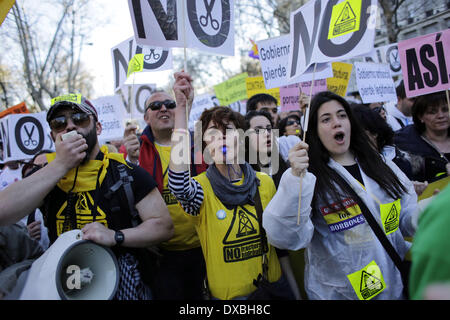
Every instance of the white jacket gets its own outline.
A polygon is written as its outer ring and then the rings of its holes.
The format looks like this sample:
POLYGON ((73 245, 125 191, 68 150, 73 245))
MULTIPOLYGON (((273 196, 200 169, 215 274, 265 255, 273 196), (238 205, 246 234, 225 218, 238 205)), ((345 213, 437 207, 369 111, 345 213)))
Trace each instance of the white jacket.
POLYGON ((397 131, 401 129, 402 127, 399 123, 397 119, 398 119, 406 126, 413 124, 413 120, 412 117, 408 117, 403 114, 396 106, 397 105, 386 105, 386 109, 387 117, 386 121, 391 127, 393 131, 397 131))
MULTIPOLYGON (((305 288, 309 299, 359 299, 347 275, 360 271, 374 260, 381 272, 385 285, 384 289, 371 298, 376 299, 403 299, 403 287, 400 274, 396 267, 362 215, 348 220, 345 226, 340 222, 342 229, 331 231, 331 225, 327 224, 323 209, 328 204, 320 203, 312 210, 311 203, 315 185, 315 176, 308 172, 304 178, 302 191, 300 225, 297 225, 297 217, 299 189, 299 178, 292 175, 290 168, 283 175, 277 192, 264 211, 263 225, 266 231, 269 242, 280 249, 298 250, 305 247, 305 288)), ((385 161, 408 190, 400 200, 401 208, 398 229, 387 236, 402 259, 411 245, 404 240, 404 236, 412 236, 416 230, 412 217, 418 213, 417 197, 411 182, 392 161, 385 161)), ((382 225, 379 205, 370 194, 376 197, 382 203, 389 203, 396 200, 388 197, 375 181, 370 178, 361 171, 365 190, 349 172, 334 160, 330 160, 328 165, 339 173, 354 189, 380 225, 382 225)))

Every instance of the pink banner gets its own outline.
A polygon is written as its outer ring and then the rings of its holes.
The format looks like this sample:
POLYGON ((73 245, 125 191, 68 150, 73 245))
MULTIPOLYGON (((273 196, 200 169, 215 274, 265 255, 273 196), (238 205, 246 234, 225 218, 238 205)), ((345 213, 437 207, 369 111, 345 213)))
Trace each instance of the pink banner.
POLYGON ((407 97, 413 97, 430 93, 446 90, 450 88, 449 82, 450 72, 450 28, 442 31, 419 37, 399 42, 398 47, 406 93, 407 97))
MULTIPOLYGON (((285 112, 300 109, 299 102, 300 91, 301 92, 309 97, 311 90, 311 85, 312 81, 308 81, 297 84, 294 84, 282 87, 280 87, 280 96, 281 112, 285 112)), ((313 95, 319 92, 327 91, 327 86, 326 79, 314 80, 314 85, 312 89, 312 93, 313 95)))

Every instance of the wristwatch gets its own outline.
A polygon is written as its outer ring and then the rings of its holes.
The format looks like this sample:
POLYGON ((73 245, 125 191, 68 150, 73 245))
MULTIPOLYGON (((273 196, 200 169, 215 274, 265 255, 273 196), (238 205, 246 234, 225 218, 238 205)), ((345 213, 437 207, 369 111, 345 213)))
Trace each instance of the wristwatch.
POLYGON ((120 231, 116 231, 115 234, 114 238, 116 243, 116 246, 119 246, 124 242, 125 238, 123 232, 119 230, 120 231))

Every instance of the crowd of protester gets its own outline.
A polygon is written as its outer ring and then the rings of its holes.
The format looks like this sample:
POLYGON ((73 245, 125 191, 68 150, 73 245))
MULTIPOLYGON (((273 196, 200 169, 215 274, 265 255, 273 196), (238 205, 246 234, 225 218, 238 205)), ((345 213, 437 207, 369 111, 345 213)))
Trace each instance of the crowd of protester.
POLYGON ((0 298, 13 299, 18 278, 67 230, 82 229, 83 238, 111 248, 116 256, 122 272, 115 299, 197 300, 207 299, 230 300, 262 299, 266 293, 273 299, 399 299, 450 298, 445 291, 433 291, 433 285, 445 286, 450 279, 446 224, 448 219, 449 191, 445 186, 450 170, 450 123, 448 103, 443 92, 407 99, 402 81, 397 87, 397 106, 352 104, 342 97, 330 92, 319 92, 310 99, 302 97, 300 110, 282 113, 275 98, 267 94, 258 94, 247 100, 247 113, 243 115, 224 105, 205 110, 200 117, 202 132, 190 133, 186 121, 194 96, 193 79, 184 71, 174 74, 173 96, 163 91, 156 91, 146 100, 144 118, 147 125, 140 134, 134 124, 127 125, 122 141, 100 146, 97 136, 102 132, 95 108, 84 96, 79 102, 61 98, 49 108, 47 117, 56 151, 43 150, 31 160, 4 163, 0 175, 0 298), (116 172, 123 169, 131 178, 134 202, 131 208, 121 192, 110 194, 116 172), (421 199, 426 188, 432 188, 432 196, 421 199), (89 204, 87 213, 78 208, 83 201, 89 204), (195 139, 201 139, 201 151, 195 148, 195 139), (63 139, 64 134, 74 130, 76 135, 63 139), (309 120, 304 115, 307 103, 310 107, 309 120), (308 131, 304 131, 304 121, 309 121, 308 131))

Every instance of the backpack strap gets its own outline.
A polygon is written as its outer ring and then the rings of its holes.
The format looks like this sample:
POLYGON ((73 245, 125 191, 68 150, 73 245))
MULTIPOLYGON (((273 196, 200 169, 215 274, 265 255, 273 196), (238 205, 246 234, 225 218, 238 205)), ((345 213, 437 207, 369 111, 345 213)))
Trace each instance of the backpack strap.
POLYGON ((122 200, 126 200, 128 210, 131 216, 131 221, 133 228, 140 224, 140 218, 134 204, 135 200, 134 195, 131 184, 134 181, 132 176, 128 174, 126 167, 124 164, 115 161, 111 161, 110 166, 112 169, 112 181, 109 182, 111 185, 105 195, 106 198, 111 200, 115 198, 121 194, 125 194, 125 199, 119 199, 122 200), (120 192, 121 187, 124 192, 120 192), (112 197, 115 193, 116 197, 112 197), (119 194, 117 194, 118 190, 119 194))

